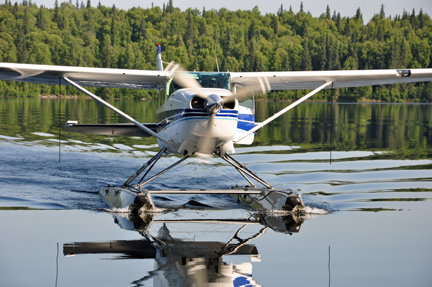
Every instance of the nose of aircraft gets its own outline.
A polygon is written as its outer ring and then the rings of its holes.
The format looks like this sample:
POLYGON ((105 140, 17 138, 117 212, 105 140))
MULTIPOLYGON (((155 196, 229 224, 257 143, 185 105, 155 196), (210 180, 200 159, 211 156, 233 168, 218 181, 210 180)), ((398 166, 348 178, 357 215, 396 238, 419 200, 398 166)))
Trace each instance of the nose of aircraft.
POLYGON ((204 107, 205 111, 211 115, 213 114, 217 114, 222 108, 223 106, 223 99, 219 96, 215 94, 211 94, 205 99, 204 103, 204 107))

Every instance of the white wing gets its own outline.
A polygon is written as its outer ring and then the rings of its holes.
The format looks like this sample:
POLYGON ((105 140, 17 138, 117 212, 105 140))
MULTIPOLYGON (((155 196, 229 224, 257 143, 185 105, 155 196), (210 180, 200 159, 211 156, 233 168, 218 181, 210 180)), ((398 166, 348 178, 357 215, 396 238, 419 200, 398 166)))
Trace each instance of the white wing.
MULTIPOLYGON (((360 70, 316 71, 284 72, 231 72, 232 83, 246 86, 253 85, 257 85, 257 78, 267 78, 272 90, 289 90, 314 89, 328 82, 333 82, 333 88, 353 87, 377 85, 402 83, 417 82, 432 81, 432 69, 389 69, 387 70, 360 70)), ((326 89, 332 88, 331 84, 326 89)))
MULTIPOLYGON (((404 69, 398 70, 391 69, 387 70, 357 70, 335 71, 314 71, 292 72, 259 72, 237 73, 231 73, 232 84, 255 86, 265 78, 271 90, 299 90, 304 89, 313 91, 304 96, 256 126, 243 135, 235 143, 239 142, 250 134, 256 131, 323 89, 366 86, 401 83, 419 82, 432 81, 432 69, 404 69)), ((267 87, 263 87, 263 92, 266 88, 267 87)))
MULTIPOLYGON (((232 83, 246 86, 257 85, 257 78, 267 78, 272 90, 286 90, 313 89, 327 82, 333 82, 333 88, 352 87, 402 83, 432 81, 432 69, 389 69, 387 70, 356 70, 334 71, 312 71, 290 72, 231 72, 232 83)), ((40 65, 30 64, 0 63, 0 80, 7 80, 48 84, 59 84, 59 77, 66 77, 83 86, 147 89, 155 89, 164 84, 169 76, 169 72, 161 71, 120 69, 40 65)), ((330 85, 327 89, 332 88, 330 85)))
MULTIPOLYGON (((66 77, 82 86, 105 87, 143 89, 155 89, 164 84, 169 76, 169 73, 162 71, 138 70, 101 68, 79 67, 44 65, 27 64, 5 63, 0 63, 0 80, 7 80, 18 81, 42 84, 58 84, 61 77, 66 77)), ((67 84, 63 80, 62 84, 67 84)))

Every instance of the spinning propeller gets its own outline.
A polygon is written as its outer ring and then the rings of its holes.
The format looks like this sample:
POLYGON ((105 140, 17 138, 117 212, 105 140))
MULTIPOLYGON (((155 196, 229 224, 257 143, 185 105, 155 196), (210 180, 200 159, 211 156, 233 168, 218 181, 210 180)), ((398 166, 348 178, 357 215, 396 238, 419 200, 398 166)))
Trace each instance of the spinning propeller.
POLYGON ((212 157, 216 144, 215 145, 216 140, 214 136, 214 121, 216 116, 223 108, 225 104, 233 103, 237 100, 242 100, 250 98, 254 95, 259 94, 265 94, 271 90, 267 78, 263 77, 256 77, 258 83, 252 84, 248 86, 242 86, 238 91, 227 97, 222 97, 213 93, 212 94, 204 93, 205 88, 183 68, 178 64, 174 62, 170 62, 164 70, 169 72, 171 78, 175 71, 176 73, 173 79, 175 83, 183 88, 188 88, 193 90, 196 94, 196 96, 204 100, 203 108, 209 114, 209 118, 206 130, 198 145, 197 155, 205 157, 212 157))

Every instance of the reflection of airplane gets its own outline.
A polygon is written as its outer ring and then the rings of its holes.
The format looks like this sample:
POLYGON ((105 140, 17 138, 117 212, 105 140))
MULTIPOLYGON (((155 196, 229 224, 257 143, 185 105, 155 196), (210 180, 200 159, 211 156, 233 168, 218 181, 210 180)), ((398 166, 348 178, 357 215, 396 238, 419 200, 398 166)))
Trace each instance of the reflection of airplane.
MULTIPOLYGON (((255 245, 249 244, 252 240, 262 235, 269 228, 280 232, 293 234, 299 231, 304 218, 289 216, 283 217, 271 217, 258 214, 246 220, 153 220, 153 215, 143 213, 142 217, 137 216, 130 218, 115 216, 115 222, 121 227, 128 230, 136 230, 146 238, 141 240, 104 242, 100 243, 86 242, 77 242, 64 245, 63 251, 65 255, 92 254, 119 254, 119 259, 155 259, 154 271, 138 280, 132 282, 138 285, 143 282, 153 278, 153 286, 214 286, 215 283, 219 286, 259 286, 255 281, 252 275, 252 262, 260 261, 260 255, 255 245), (218 232, 223 227, 235 225, 241 226, 230 240, 222 242, 213 239, 218 234, 212 235, 211 241, 195 240, 203 235, 201 231, 192 232, 197 228, 188 228, 188 234, 194 233, 194 240, 176 239, 171 233, 168 227, 178 230, 180 224, 194 224, 208 229, 209 224, 217 225, 218 232), (245 238, 240 234, 248 225, 265 225, 254 234, 245 238), (153 224, 160 226, 156 235, 150 234, 150 228, 153 224), (227 263, 233 260, 238 262, 240 258, 241 264, 227 263)), ((223 233, 224 241, 227 233, 223 233)))
POLYGON ((163 70, 159 45, 157 57, 158 71, 128 70, 4 63, 0 63, 0 79, 35 83, 72 85, 133 123, 113 125, 83 125, 76 122, 68 122, 66 127, 68 131, 109 135, 131 136, 153 136, 157 138, 160 151, 123 184, 123 188, 102 188, 101 194, 111 206, 122 207, 135 203, 147 207, 152 207, 151 195, 157 192, 140 189, 146 184, 194 154, 207 155, 215 154, 236 168, 253 188, 242 188, 231 191, 200 190, 188 191, 171 190, 163 192, 178 193, 238 193, 247 194, 246 201, 253 203, 265 208, 292 209, 303 204, 300 197, 276 191, 266 182, 226 153, 235 152, 233 144, 251 144, 254 139, 254 132, 289 110, 323 89, 427 81, 432 81, 432 69, 418 69, 347 71, 263 72, 251 72, 213 73, 180 71, 179 65, 171 63, 163 70), (157 123, 143 124, 108 103, 87 90, 83 86, 128 88, 139 89, 156 89, 165 91, 165 103, 157 110, 157 123), (265 93, 271 90, 296 90, 298 89, 313 89, 313 91, 261 123, 255 123, 253 93, 265 93), (178 154, 184 157, 160 173, 145 180, 146 175, 164 154, 178 154), (257 190, 249 177, 266 188, 257 190), (135 186, 131 183, 144 171, 144 176, 135 186), (137 193, 142 195, 139 200, 135 197, 137 193))

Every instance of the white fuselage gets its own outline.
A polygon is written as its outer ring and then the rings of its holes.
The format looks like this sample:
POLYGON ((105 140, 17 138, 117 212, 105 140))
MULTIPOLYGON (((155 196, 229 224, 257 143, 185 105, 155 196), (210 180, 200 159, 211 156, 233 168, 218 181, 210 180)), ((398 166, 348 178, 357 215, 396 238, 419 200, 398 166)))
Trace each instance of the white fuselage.
MULTIPOLYGON (((200 146, 206 141, 206 145, 210 140, 213 150, 219 150, 223 156, 228 150, 234 153, 233 141, 243 133, 251 128, 255 125, 253 115, 251 110, 239 105, 237 100, 223 106, 221 110, 215 114, 211 121, 211 116, 203 107, 203 100, 196 96, 196 92, 192 89, 181 89, 174 92, 157 112, 157 117, 158 133, 162 138, 170 143, 170 145, 158 140, 159 147, 166 149, 168 153, 191 155, 195 152, 200 150, 200 146)), ((201 94, 206 95, 215 94, 219 96, 223 99, 232 96, 232 93, 228 90, 216 88, 201 88, 201 94)), ((240 143, 249 144, 253 141, 253 134, 251 137, 245 139, 240 143)))

